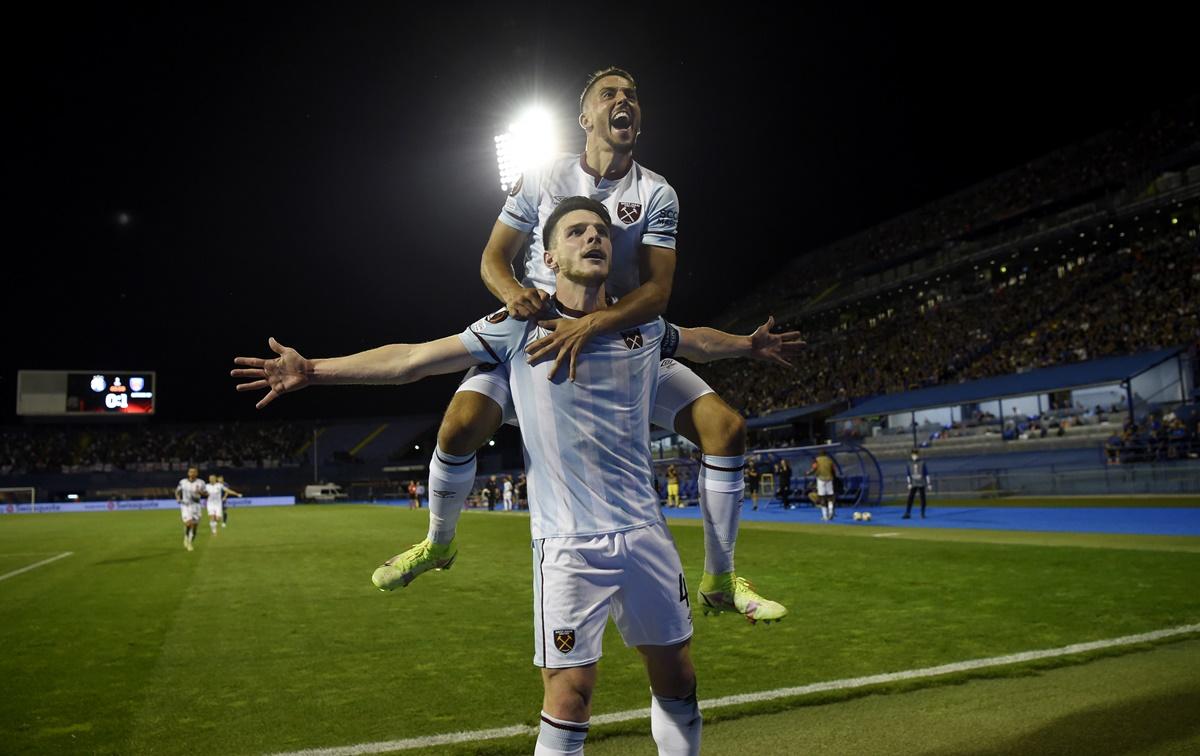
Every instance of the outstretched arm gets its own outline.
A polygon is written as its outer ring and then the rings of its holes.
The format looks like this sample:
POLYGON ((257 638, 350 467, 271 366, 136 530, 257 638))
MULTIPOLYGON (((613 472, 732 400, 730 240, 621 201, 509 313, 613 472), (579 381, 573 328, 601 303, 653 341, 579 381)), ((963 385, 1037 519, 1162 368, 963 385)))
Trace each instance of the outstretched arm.
POLYGON ((766 322, 749 335, 739 336, 707 327, 695 328, 679 328, 680 339, 675 356, 702 363, 728 358, 747 357, 791 367, 791 363, 786 358, 798 355, 805 345, 798 332, 770 333, 776 322, 771 315, 766 322))
POLYGON ((470 354, 456 335, 420 344, 393 344, 342 357, 310 359, 270 338, 269 347, 279 356, 273 359, 238 357, 233 362, 244 367, 230 371, 233 377, 251 379, 237 385, 237 391, 267 390, 267 394, 255 405, 260 410, 280 395, 297 391, 310 385, 399 384, 411 383, 429 376, 459 371, 480 363, 479 359, 470 354))

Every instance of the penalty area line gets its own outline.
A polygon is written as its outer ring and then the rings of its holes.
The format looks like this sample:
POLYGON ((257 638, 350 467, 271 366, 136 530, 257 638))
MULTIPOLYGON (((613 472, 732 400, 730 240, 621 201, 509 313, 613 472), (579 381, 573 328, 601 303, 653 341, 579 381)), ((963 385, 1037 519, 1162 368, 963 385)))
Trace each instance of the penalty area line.
MULTIPOLYGON (((970 660, 911 670, 816 683, 809 685, 728 696, 700 701, 701 711, 726 707, 802 696, 822 692, 853 689, 895 682, 935 677, 961 672, 1009 665, 1155 641, 1200 632, 1200 624, 1191 624, 1145 633, 1048 649, 1028 651, 1014 654, 970 660)), ((537 735, 538 727, 517 725, 508 727, 485 730, 467 731, 339 747, 312 749, 279 753, 273 756, 355 756, 519 736, 537 735)), ((649 708, 645 708, 592 716, 591 725, 611 724, 649 718, 649 708)))
POLYGON ((74 552, 64 552, 53 557, 27 566, 0 576, 0 582, 9 578, 51 563, 72 555, 74 552))

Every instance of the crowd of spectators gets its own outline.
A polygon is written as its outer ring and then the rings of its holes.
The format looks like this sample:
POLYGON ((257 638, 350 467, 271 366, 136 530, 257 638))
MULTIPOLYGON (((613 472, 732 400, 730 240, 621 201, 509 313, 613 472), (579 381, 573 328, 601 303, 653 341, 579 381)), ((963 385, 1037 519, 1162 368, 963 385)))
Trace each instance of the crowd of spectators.
POLYGON ((773 276, 739 310, 760 310, 762 305, 778 301, 799 287, 812 284, 811 270, 802 267, 804 259, 838 260, 837 270, 852 279, 860 275, 860 266, 878 267, 880 262, 905 260, 938 249, 957 246, 983 232, 1005 228, 1005 236, 1035 231, 1046 209, 1060 208, 1075 198, 1089 198, 1098 192, 1119 195, 1142 192, 1155 174, 1173 160, 1194 160, 1200 148, 1197 139, 1197 98, 1193 97, 1149 116, 1024 164, 999 176, 802 256, 795 268, 773 276))
POLYGON ((1106 462, 1111 465, 1127 464, 1141 462, 1200 458, 1200 417, 1193 415, 1190 422, 1173 413, 1152 413, 1140 424, 1130 420, 1126 422, 1120 433, 1114 433, 1105 443, 1106 462))
POLYGON ((191 466, 232 468, 296 466, 305 460, 299 453, 308 437, 307 427, 286 423, 256 424, 233 423, 191 426, 157 425, 120 426, 74 425, 35 425, 0 429, 0 474, 99 472, 116 470, 145 471, 174 470, 191 466))
POLYGON ((1067 254, 1051 253, 978 271, 972 267, 925 290, 906 289, 783 327, 802 330, 809 345, 792 370, 743 361, 715 363, 697 368, 723 398, 748 417, 780 409, 883 394, 1164 347, 1200 343, 1200 255, 1194 227, 1175 224, 1166 232, 1129 240, 1112 240, 1067 254))

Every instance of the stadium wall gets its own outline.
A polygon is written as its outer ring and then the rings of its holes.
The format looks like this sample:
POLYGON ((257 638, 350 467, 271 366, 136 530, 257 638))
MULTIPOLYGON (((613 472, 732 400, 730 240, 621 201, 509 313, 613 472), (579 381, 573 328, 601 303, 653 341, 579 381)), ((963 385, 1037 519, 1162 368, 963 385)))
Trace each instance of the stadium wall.
MULTIPOLYGON (((0 508, 0 514, 23 514, 101 512, 141 510, 177 510, 180 504, 173 499, 152 499, 133 501, 97 501, 21 504, 6 504, 0 508)), ((237 499, 233 508, 277 506, 288 506, 296 504, 294 496, 281 497, 246 497, 237 499)))

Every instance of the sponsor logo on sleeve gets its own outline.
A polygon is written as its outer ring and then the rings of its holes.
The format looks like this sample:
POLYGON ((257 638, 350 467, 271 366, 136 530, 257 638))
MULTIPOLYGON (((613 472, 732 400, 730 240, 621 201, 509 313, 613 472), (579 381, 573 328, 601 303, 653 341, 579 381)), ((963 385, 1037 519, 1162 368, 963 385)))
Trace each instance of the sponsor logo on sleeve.
POLYGON ((509 192, 509 197, 516 197, 521 191, 523 184, 524 177, 525 176, 521 175, 511 188, 509 192))

